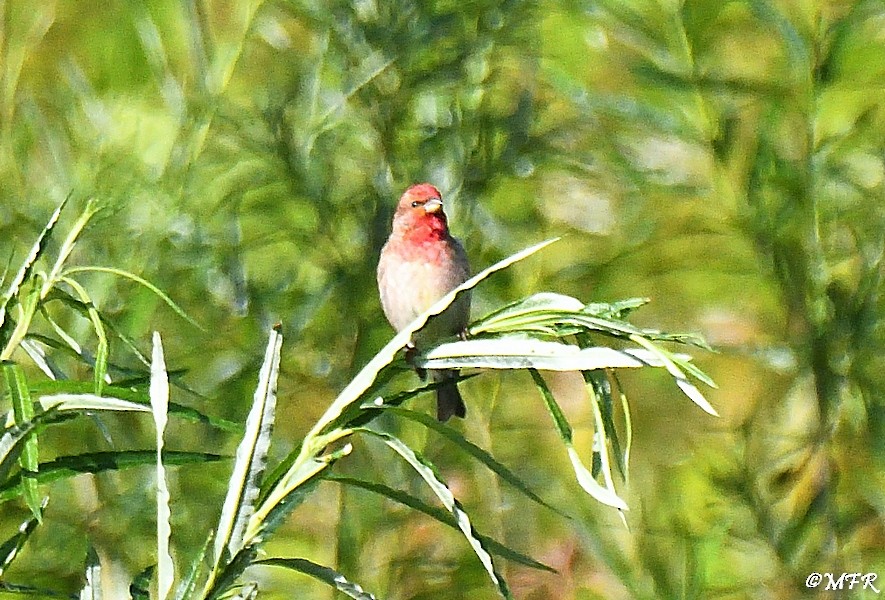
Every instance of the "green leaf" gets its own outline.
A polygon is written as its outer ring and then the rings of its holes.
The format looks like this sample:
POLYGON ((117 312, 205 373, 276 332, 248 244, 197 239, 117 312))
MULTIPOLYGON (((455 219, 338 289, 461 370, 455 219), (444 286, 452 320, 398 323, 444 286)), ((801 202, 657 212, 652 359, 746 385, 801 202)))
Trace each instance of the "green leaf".
POLYGON ((202 330, 204 329, 182 309, 166 294, 153 284, 139 276, 124 270, 112 267, 94 266, 82 266, 65 270, 65 276, 69 276, 77 273, 86 272, 99 272, 113 274, 133 281, 148 289, 158 297, 178 315, 183 319, 195 327, 202 330))
POLYGON ((58 413, 55 407, 51 409, 37 414, 31 419, 24 423, 16 424, 4 429, 2 436, 0 436, 0 480, 5 479, 22 449, 23 442, 30 433, 40 424, 48 421, 58 413))
POLYGON ((131 600, 150 600, 150 587, 153 576, 156 569, 156 565, 151 565, 145 569, 135 577, 129 587, 129 591, 131 600))
POLYGON ((57 394, 39 396, 38 401, 44 411, 55 409, 59 411, 101 411, 150 412, 150 407, 142 404, 108 396, 97 396, 93 394, 72 394, 60 393, 57 394))
POLYGON ((595 370, 609 368, 639 368, 647 366, 664 367, 665 363, 658 355, 651 352, 634 349, 621 350, 605 347, 580 348, 571 344, 542 340, 519 334, 511 334, 482 339, 474 339, 444 343, 415 358, 415 365, 427 369, 468 368, 507 369, 523 369, 532 368, 544 370, 563 371, 595 370))
POLYGON ((401 456, 422 478, 434 494, 438 497, 445 507, 453 516, 457 525, 484 567, 490 579, 502 597, 509 600, 512 596, 504 580, 495 568, 491 555, 475 532, 468 516, 431 463, 397 438, 389 434, 365 428, 358 431, 378 438, 401 456))
POLYGON ((11 282, 7 290, 0 299, 0 343, 4 348, 8 339, 8 327, 9 323, 6 319, 7 311, 10 301, 17 296, 22 285, 30 275, 34 265, 43 253, 50 235, 58 221, 61 212, 68 200, 67 198, 59 204, 42 230, 16 275, 11 282))
MULTIPOLYGON (((36 519, 42 522, 42 509, 36 477, 39 465, 38 439, 33 433, 23 440, 22 451, 19 457, 19 464, 22 470, 22 488, 24 499, 36 519)), ((28 422, 34 418, 35 413, 24 371, 19 365, 8 361, 3 363, 3 372, 10 395, 15 423, 20 424, 28 422)))
POLYGON ((718 413, 706 399, 700 391, 688 379, 681 369, 676 365, 675 358, 668 352, 640 336, 633 335, 630 339, 658 356, 683 393, 703 410, 709 414, 718 417, 718 413))
MULTIPOLYGON (((0 547, 0 578, 13 562, 31 535, 35 530, 41 520, 37 515, 34 515, 21 524, 13 537, 5 541, 0 547)), ((42 503, 38 508, 38 512, 41 516, 48 502, 48 497, 43 499, 42 503)))
POLYGON ((79 297, 80 301, 87 307, 87 314, 94 331, 98 340, 93 370, 94 394, 101 396, 107 375, 108 359, 108 342, 102 319, 97 309, 94 305, 85 288, 75 281, 69 278, 62 280, 71 287, 79 297))
MULTIPOLYGON (((382 484, 339 476, 333 474, 324 476, 325 480, 331 481, 363 489, 380 495, 425 514, 454 529, 459 529, 458 524, 453 515, 448 511, 432 506, 409 494, 382 484)), ((507 547, 492 538, 476 533, 475 535, 492 554, 531 568, 552 573, 557 573, 555 569, 507 547)))
POLYGON ((247 421, 245 433, 237 450, 236 457, 216 534, 213 559, 216 569, 224 565, 225 556, 234 557, 250 542, 246 537, 248 525, 255 510, 255 502, 260 492, 260 480, 265 468, 275 414, 277 378, 278 378, 282 337, 278 329, 272 329, 251 408, 247 421))
POLYGON ((404 417, 422 424, 443 436, 467 453, 478 460, 498 476, 530 499, 539 504, 566 518, 571 518, 563 512, 544 501, 533 491, 515 474, 497 460, 485 450, 469 441, 458 431, 427 414, 406 409, 384 406, 383 409, 392 414, 404 417))
POLYGON ((157 488, 156 492, 157 518, 158 596, 159 600, 166 600, 172 588, 174 577, 174 565, 170 551, 171 527, 170 495, 162 456, 164 445, 164 435, 168 419, 169 385, 160 335, 154 331, 151 370, 150 390, 151 410, 154 419, 156 435, 156 474, 157 488))
MULTIPOLYGON (((241 434, 244 427, 239 423, 204 414, 192 408, 175 403, 169 403, 169 413, 189 421, 202 423, 221 430, 241 434)), ((80 396, 87 395, 91 397, 92 384, 81 382, 63 380, 61 381, 41 381, 31 385, 34 394, 43 397, 50 397, 60 394, 65 394, 69 396, 80 396)), ((149 399, 144 391, 128 387, 123 387, 124 382, 118 381, 116 385, 109 385, 104 388, 105 397, 113 397, 140 405, 149 411, 149 399)))
POLYGON ((608 489, 599 484, 588 469, 584 465, 574 447, 572 437, 572 429, 565 416, 543 378, 536 370, 532 369, 530 372, 552 417, 558 433, 565 446, 579 485, 589 494, 598 501, 621 510, 627 510, 628 506, 624 500, 619 497, 613 489, 608 489))
POLYGON ((336 571, 303 558, 269 558, 256 561, 257 564, 281 567, 300 572, 315 578, 336 589, 347 596, 356 600, 377 600, 375 596, 363 590, 361 586, 352 582, 336 571))
POLYGON ((196 558, 191 562, 191 566, 188 572, 182 580, 179 585, 175 596, 176 600, 185 600, 192 597, 204 572, 208 567, 206 560, 214 536, 210 534, 201 548, 196 558))
MULTIPOLYGON (((55 481, 73 477, 85 473, 95 474, 111 470, 118 470, 154 464, 156 459, 156 453, 152 450, 129 450, 92 453, 58 457, 54 460, 41 463, 36 478, 39 484, 44 485, 55 481)), ((183 465, 209 463, 229 459, 230 457, 214 454, 189 452, 164 451, 162 458, 166 465, 183 465)), ((0 502, 16 498, 21 492, 21 476, 17 475, 4 481, 0 488, 0 502)))

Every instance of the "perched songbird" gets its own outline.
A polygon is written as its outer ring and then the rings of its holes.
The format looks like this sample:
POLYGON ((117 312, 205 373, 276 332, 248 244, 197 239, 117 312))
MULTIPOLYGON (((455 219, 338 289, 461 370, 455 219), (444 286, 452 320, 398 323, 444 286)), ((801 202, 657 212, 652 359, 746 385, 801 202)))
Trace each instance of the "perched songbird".
MULTIPOLYGON (((377 274, 377 278, 383 310, 390 324, 399 332, 444 295, 468 279, 470 275, 467 257, 462 245, 450 235, 439 190, 432 185, 425 183, 410 186, 400 198, 393 220, 392 232, 381 252, 377 274)), ((421 344, 462 333, 468 323, 470 303, 469 292, 464 292, 442 313, 429 320, 425 328, 418 332, 412 342, 419 348, 421 344)), ((432 381, 444 383, 437 389, 437 417, 444 422, 454 415, 461 417, 466 416, 466 408, 457 387, 453 370, 430 371, 432 381)))

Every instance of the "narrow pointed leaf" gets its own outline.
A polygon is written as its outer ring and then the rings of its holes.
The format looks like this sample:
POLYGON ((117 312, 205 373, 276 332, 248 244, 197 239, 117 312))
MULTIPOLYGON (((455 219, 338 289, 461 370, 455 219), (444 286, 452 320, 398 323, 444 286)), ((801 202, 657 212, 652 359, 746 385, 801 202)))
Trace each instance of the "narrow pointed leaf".
POLYGON ((112 267, 94 266, 83 266, 65 270, 65 276, 83 272, 99 272, 113 274, 133 281, 148 289, 158 297, 180 317, 198 329, 203 328, 182 309, 165 293, 153 284, 139 276, 124 270, 112 267))
POLYGON ((181 580, 175 595, 176 600, 185 600, 192 597, 208 567, 206 560, 214 536, 210 534, 205 541, 198 554, 192 562, 187 574, 181 580))
POLYGON ((71 394, 61 393, 41 396, 37 399, 44 411, 54 408, 59 411, 80 411, 84 410, 95 411, 151 412, 150 407, 146 405, 108 396, 97 396, 93 394, 71 394))
POLYGON ((374 595, 363 590, 361 586, 349 580, 343 575, 332 569, 302 558, 270 558, 257 561, 256 564, 275 566, 297 571, 315 578, 336 589, 347 596, 356 600, 377 600, 374 595))
POLYGON ((361 429, 360 432, 368 434, 378 438, 396 452, 418 473, 455 519, 457 525, 484 567, 490 579, 502 597, 509 600, 512 596, 504 580, 495 568, 491 555, 482 542, 476 535, 468 516, 445 483, 441 478, 432 464, 397 438, 389 434, 368 429, 361 429))
POLYGON ((610 368, 638 368, 647 366, 664 367, 665 363, 658 355, 651 352, 635 349, 621 350, 605 347, 580 348, 571 344, 541 340, 517 334, 497 336, 492 338, 464 340, 441 344, 415 359, 417 365, 426 369, 466 368, 509 369, 520 369, 533 368, 542 370, 563 371, 595 370, 610 368))
POLYGON ((61 212, 67 202, 66 198, 59 205, 52 214, 46 225, 42 230, 16 275, 12 280, 7 290, 0 299, 0 344, 4 344, 7 338, 6 333, 8 326, 6 319, 7 309, 10 301, 17 296, 21 286, 31 273, 34 265, 45 250, 46 242, 57 222, 61 212))
MULTIPOLYGON (((0 578, 13 562, 24 545, 37 527, 40 521, 35 514, 21 524, 16 534, 11 538, 5 541, 0 547, 0 578)), ((48 502, 48 498, 44 498, 38 509, 41 515, 48 502)))
POLYGON ((551 510, 564 517, 569 518, 566 514, 546 502, 515 474, 497 460, 485 450, 466 439, 460 432, 425 413, 392 407, 385 407, 385 410, 393 414, 404 417, 422 424, 440 434, 483 464, 502 479, 533 501, 551 510))
MULTIPOLYGON (((438 521, 454 529, 458 529, 458 523, 450 512, 428 504, 419 499, 407 493, 382 484, 334 475, 326 475, 323 479, 360 488, 375 493, 425 514, 438 521)), ((492 554, 531 568, 552 573, 557 573, 555 569, 507 547, 492 538, 476 533, 475 535, 492 554)))
POLYGON ((13 425, 4 429, 1 437, 0 435, 0 480, 4 480, 12 467, 22 449, 23 442, 30 433, 41 423, 49 420, 56 415, 57 411, 53 409, 37 414, 31 419, 24 423, 13 425))
POLYGON ((214 551, 214 564, 222 564, 224 552, 233 558, 244 546, 244 538, 247 526, 255 508, 254 504, 260 492, 260 479, 265 467, 275 413, 276 393, 282 338, 280 333, 275 328, 271 332, 250 412, 247 420, 245 433, 236 453, 236 458, 217 530, 214 551))
POLYGON ((566 448, 568 456, 576 476, 576 480, 583 489, 594 498, 604 504, 623 510, 628 510, 627 503, 614 492, 604 487, 597 482, 590 471, 585 467, 573 445, 572 434, 572 429, 565 415, 554 398, 552 393, 541 375, 535 369, 530 372, 552 417, 558 433, 566 448))
MULTIPOLYGON (((23 441, 21 454, 19 456, 19 464, 23 472, 22 485, 23 497, 33 515, 38 521, 42 520, 42 510, 37 481, 35 477, 38 472, 39 465, 38 442, 37 437, 32 433, 23 441)), ((15 420, 17 424, 25 423, 33 419, 35 415, 34 407, 24 372, 20 365, 10 362, 4 362, 3 367, 4 376, 10 396, 15 420)))
POLYGON ((172 587, 174 578, 174 566, 170 550, 171 526, 170 495, 162 456, 164 445, 164 436, 168 418, 169 384, 160 336, 158 332, 154 332, 151 370, 150 391, 151 408, 156 430, 156 477, 157 529, 158 589, 157 596, 159 600, 166 600, 172 587))
POLYGON ((676 383, 683 393, 703 410, 713 416, 719 416, 718 412, 712 406, 694 384, 690 382, 685 374, 675 363, 673 359, 668 352, 658 347, 649 341, 640 336, 631 336, 631 340, 645 348, 659 357, 667 370, 674 379, 676 383))
MULTIPOLYGON (((122 470, 130 468, 155 464, 157 454, 151 450, 132 450, 130 451, 116 451, 93 453, 58 457, 54 460, 41 463, 36 478, 38 483, 42 485, 86 473, 94 474, 114 470, 122 470)), ((213 454, 184 452, 163 451, 163 460, 165 465, 178 465, 201 464, 226 460, 230 457, 213 454)), ((4 481, 0 488, 0 502, 7 501, 17 497, 21 494, 21 477, 16 475, 4 481)))

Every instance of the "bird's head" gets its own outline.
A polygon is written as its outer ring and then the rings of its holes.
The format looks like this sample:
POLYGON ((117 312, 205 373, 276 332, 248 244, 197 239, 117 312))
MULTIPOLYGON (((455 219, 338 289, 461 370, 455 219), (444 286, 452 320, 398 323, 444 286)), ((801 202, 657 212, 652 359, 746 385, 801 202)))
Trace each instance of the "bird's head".
POLYGON ((447 234, 447 223, 440 192, 436 187, 428 183, 421 183, 409 187, 400 198, 394 217, 394 229, 398 229, 402 232, 411 231, 423 231, 431 233, 447 234))

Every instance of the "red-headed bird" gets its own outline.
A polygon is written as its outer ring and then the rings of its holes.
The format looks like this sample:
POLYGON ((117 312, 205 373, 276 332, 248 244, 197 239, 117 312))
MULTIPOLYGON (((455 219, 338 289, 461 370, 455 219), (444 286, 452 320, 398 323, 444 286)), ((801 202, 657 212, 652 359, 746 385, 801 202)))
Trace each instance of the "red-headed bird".
MULTIPOLYGON (((470 275, 468 259, 462 245, 450 234, 439 189, 427 183, 410 186, 402 195, 395 211, 391 234, 381 252, 377 273, 377 279, 383 311, 391 325, 399 332, 444 295, 467 280, 470 275)), ((460 295, 444 312, 430 319, 425 327, 412 340, 417 346, 462 333, 468 324, 470 304, 469 291, 460 295)), ((467 411, 454 379, 456 373, 451 370, 433 370, 429 372, 433 381, 443 383, 437 390, 437 418, 444 422, 453 416, 464 417, 467 411)))

